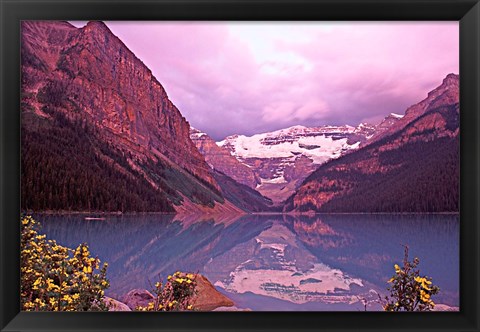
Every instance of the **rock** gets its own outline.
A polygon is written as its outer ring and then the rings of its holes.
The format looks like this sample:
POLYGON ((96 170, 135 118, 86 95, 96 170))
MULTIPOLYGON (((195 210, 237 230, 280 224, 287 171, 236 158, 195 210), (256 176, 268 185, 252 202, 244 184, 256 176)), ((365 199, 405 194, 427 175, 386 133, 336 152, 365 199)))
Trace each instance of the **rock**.
POLYGON ((254 190, 259 183, 260 185, 260 181, 251 168, 237 160, 234 156, 232 156, 228 150, 218 146, 212 138, 206 134, 194 128, 190 128, 190 138, 196 146, 200 153, 204 156, 206 161, 212 168, 225 174, 240 183, 248 186, 254 190))
POLYGON ((135 310, 136 307, 140 306, 144 307, 148 305, 149 303, 153 301, 154 297, 150 292, 144 289, 133 289, 126 294, 123 299, 123 303, 125 303, 131 310, 135 310))
POLYGON ((104 303, 108 306, 109 311, 132 311, 132 309, 124 303, 109 297, 105 297, 104 299, 104 303))
MULTIPOLYGON (((210 282, 207 278, 199 274, 197 274, 195 278, 197 284, 196 287, 196 294, 192 301, 194 309, 200 311, 212 311, 215 309, 222 308, 216 311, 244 311, 250 309, 241 309, 234 307, 234 302, 224 295, 219 292, 210 282)), ((154 296, 148 291, 144 289, 133 289, 126 294, 123 298, 123 303, 107 297, 108 301, 112 300, 113 303, 119 307, 124 308, 126 307, 134 311, 136 307, 140 306, 144 307, 154 300, 154 296)), ((130 311, 128 310, 118 309, 113 311, 130 311)))
POLYGON ((436 304, 433 310, 431 311, 459 311, 459 307, 446 305, 447 304, 436 304))
POLYGON ((251 309, 247 308, 239 308, 235 306, 231 306, 233 307, 219 307, 211 311, 252 311, 251 309))
POLYGON ((193 301, 193 305, 194 309, 201 311, 211 311, 217 308, 224 307, 234 307, 234 302, 221 293, 211 284, 207 278, 199 274, 195 278, 197 284, 196 289, 197 293, 193 301))

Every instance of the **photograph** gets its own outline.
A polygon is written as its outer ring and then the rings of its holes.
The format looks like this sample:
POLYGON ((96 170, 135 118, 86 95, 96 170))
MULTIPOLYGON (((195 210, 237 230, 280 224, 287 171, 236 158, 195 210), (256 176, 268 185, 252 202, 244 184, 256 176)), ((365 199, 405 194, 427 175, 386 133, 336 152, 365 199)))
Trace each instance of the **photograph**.
POLYGON ((20 311, 27 311, 268 312, 405 312, 460 312, 460 223, 460 153, 460 21, 92 21, 22 20, 20 26, 20 214, 17 220, 20 230, 20 311))

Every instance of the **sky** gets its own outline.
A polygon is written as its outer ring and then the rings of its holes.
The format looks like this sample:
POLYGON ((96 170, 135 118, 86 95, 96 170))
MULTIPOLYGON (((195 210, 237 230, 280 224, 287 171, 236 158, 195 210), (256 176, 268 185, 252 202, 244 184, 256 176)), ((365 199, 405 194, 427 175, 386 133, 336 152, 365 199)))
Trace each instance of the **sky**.
MULTIPOLYGON (((406 108, 420 101, 450 73, 459 73, 459 22, 193 22, 138 22, 105 22, 112 32, 122 40, 129 49, 151 69, 154 75, 166 90, 169 97, 192 126, 207 133, 218 142, 228 135, 237 134, 251 135, 298 125, 310 126, 347 124, 355 126, 362 122, 377 123, 390 113, 404 114, 406 108)), ((70 22, 79 28, 86 22, 70 22)))

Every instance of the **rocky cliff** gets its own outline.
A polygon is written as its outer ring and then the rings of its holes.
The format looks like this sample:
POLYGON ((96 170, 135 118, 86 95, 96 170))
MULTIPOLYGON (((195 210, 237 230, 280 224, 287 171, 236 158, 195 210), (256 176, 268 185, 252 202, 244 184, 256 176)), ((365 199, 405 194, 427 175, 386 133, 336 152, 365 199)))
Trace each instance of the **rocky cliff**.
POLYGON ((218 146, 207 134, 202 132, 195 128, 191 128, 190 133, 190 137, 211 168, 214 177, 221 189, 223 196, 229 201, 239 208, 246 212, 263 212, 276 210, 281 211, 279 207, 273 207, 271 200, 263 196, 255 189, 259 182, 258 177, 250 167, 240 162, 225 149, 218 146))
POLYGON ((159 152, 175 163, 213 184, 214 182, 203 159, 189 138, 189 124, 169 99, 164 89, 151 72, 102 22, 89 22, 83 29, 69 28, 68 23, 44 22, 24 22, 22 27, 23 35, 22 42, 24 59, 35 59, 45 64, 40 68, 24 68, 30 75, 24 77, 23 88, 26 93, 33 92, 42 104, 52 103, 56 110, 68 114, 72 112, 82 112, 85 117, 123 142, 115 143, 141 147, 154 154, 159 152), (42 44, 46 52, 37 52, 37 44, 42 44))
POLYGON ((226 149, 219 147, 213 139, 205 133, 195 128, 190 128, 190 137, 199 151, 205 158, 210 167, 230 177, 236 181, 249 187, 255 189, 260 182, 258 178, 252 169, 246 165, 240 162, 226 149))
POLYGON ((72 189, 78 190, 77 196, 91 197, 89 207, 97 209, 125 209, 124 204, 116 204, 112 198, 104 197, 99 200, 109 202, 109 208, 93 201, 95 196, 109 196, 108 192, 98 193, 101 181, 108 180, 103 186, 107 186, 118 178, 123 178, 115 187, 123 187, 124 193, 116 193, 124 198, 126 205, 128 200, 144 200, 146 196, 156 196, 156 203, 140 210, 165 210, 169 211, 187 201, 212 208, 217 203, 223 203, 223 198, 207 164, 189 137, 189 124, 169 99, 164 89, 151 72, 102 22, 89 22, 85 27, 78 29, 66 22, 50 21, 24 21, 22 28, 22 162, 27 171, 22 175, 23 197, 47 192, 51 193, 42 199, 46 202, 36 204, 31 200, 22 202, 22 208, 59 209, 65 210, 86 208, 74 203, 75 197, 69 197, 72 189), (71 183, 59 183, 58 188, 50 188, 54 179, 33 179, 39 175, 32 169, 35 165, 46 174, 55 173, 47 169, 53 165, 60 167, 68 162, 74 160, 76 165, 66 169, 66 177, 74 178, 85 177, 86 188, 76 189, 71 183), (77 166, 79 170, 76 174, 67 171, 77 166), (136 196, 128 198, 129 191, 137 191, 136 196))
POLYGON ((386 130, 380 131, 370 139, 363 148, 321 166, 305 180, 296 193, 289 198, 285 210, 303 211, 346 212, 458 212, 459 196, 458 188, 459 182, 459 93, 458 76, 450 73, 440 86, 428 94, 426 99, 408 109, 403 117, 399 118, 386 130))

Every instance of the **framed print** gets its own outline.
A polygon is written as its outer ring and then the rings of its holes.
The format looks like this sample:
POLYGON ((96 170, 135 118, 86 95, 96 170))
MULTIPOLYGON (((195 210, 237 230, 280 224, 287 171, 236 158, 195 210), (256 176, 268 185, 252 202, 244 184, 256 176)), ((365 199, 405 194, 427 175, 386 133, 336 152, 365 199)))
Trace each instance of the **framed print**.
POLYGON ((48 330, 354 330, 358 329, 478 331, 479 195, 479 58, 480 6, 477 1, 259 1, 88 1, 2 1, 1 170, 1 331, 48 330))

